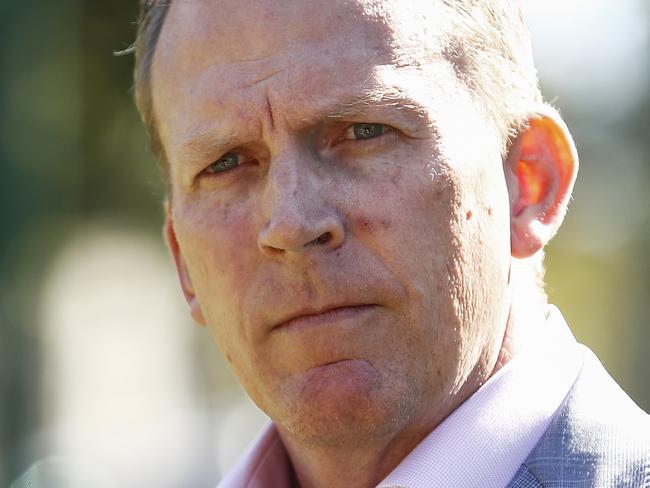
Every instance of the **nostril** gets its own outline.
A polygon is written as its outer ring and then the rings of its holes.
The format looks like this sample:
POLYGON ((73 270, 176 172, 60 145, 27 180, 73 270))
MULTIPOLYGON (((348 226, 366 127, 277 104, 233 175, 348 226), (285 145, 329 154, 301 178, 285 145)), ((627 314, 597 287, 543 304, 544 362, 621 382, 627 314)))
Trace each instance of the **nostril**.
POLYGON ((318 245, 322 244, 326 244, 328 242, 332 239, 332 236, 330 232, 325 232, 318 237, 312 241, 312 243, 318 245))

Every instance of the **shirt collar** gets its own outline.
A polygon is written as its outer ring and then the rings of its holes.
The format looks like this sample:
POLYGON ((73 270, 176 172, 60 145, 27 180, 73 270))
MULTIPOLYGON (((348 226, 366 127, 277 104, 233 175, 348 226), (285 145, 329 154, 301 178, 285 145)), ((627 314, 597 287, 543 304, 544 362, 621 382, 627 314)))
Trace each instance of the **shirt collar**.
POLYGON ((291 471, 289 458, 273 423, 269 423, 263 430, 252 444, 248 451, 236 464, 219 483, 217 488, 268 488, 269 486, 287 488, 291 487, 291 471))

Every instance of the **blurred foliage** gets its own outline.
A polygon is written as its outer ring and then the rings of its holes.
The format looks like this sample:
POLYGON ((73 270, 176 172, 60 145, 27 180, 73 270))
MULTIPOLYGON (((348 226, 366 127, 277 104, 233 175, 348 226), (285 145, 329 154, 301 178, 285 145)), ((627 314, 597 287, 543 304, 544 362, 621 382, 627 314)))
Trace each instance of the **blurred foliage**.
POLYGON ((0 144, 0 220, 2 224, 0 235, 0 421, 0 486, 8 486, 9 480, 26 467, 26 438, 39 427, 38 371, 39 365, 37 332, 39 285, 56 253, 74 229, 87 222, 101 220, 156 233, 160 232, 162 190, 158 173, 147 148, 142 127, 131 100, 132 57, 115 57, 113 53, 128 46, 134 38, 138 3, 131 0, 100 2, 32 0, 28 2, 0 1, 0 144))
MULTIPOLYGON (((144 133, 131 99, 132 57, 115 57, 113 52, 126 48, 134 39, 137 4, 134 0, 100 2, 32 0, 28 2, 0 0, 0 140, 0 222, 0 399, 0 486, 5 486, 28 465, 30 436, 39 429, 39 410, 48 406, 39 404, 38 391, 39 371, 38 316, 39 283, 71 232, 88 222, 102 221, 159 235, 162 220, 160 203, 163 195, 159 174, 147 149, 144 133)), ((646 95, 624 119, 604 121, 571 110, 571 100, 559 101, 581 151, 582 169, 574 206, 561 233, 549 250, 547 279, 551 301, 559 305, 581 341, 591 346, 622 385, 646 411, 650 406, 650 386, 645 356, 650 334, 646 325, 649 310, 650 270, 649 262, 650 238, 648 213, 630 237, 604 251, 585 246, 591 239, 584 212, 592 212, 590 219, 608 218, 612 225, 627 218, 626 214, 611 215, 611 200, 599 199, 599 185, 618 185, 618 176, 628 170, 622 152, 634 151, 643 167, 630 179, 647 189, 650 184, 650 81, 646 95), (589 203, 578 210, 581 199, 589 203)), ((647 190, 643 201, 626 201, 627 191, 624 186, 613 188, 618 199, 615 209, 626 209, 628 205, 650 208, 647 190)))

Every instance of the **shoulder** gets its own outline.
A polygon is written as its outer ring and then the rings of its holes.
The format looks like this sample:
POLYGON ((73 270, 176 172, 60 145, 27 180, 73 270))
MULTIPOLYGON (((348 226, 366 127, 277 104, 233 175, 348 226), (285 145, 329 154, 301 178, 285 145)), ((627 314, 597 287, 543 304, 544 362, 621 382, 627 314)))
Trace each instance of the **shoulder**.
POLYGON ((650 487, 650 417, 633 402, 609 375, 592 352, 582 345, 584 355, 584 365, 577 379, 544 435, 530 454, 509 486, 513 488, 520 486, 543 486, 547 488, 565 486, 596 487, 650 487))

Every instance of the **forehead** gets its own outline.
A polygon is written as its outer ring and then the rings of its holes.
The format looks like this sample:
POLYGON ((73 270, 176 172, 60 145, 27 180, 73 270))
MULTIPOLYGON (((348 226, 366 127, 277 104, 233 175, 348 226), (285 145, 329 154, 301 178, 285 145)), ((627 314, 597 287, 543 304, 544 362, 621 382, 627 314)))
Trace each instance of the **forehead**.
MULTIPOLYGON (((324 1, 302 0, 177 0, 172 3, 159 39, 152 68, 152 88, 155 113, 163 140, 182 136, 180 124, 214 117, 215 113, 226 115, 251 113, 260 91, 272 92, 276 99, 290 101, 284 109, 304 107, 339 97, 337 92, 348 90, 354 96, 376 88, 378 83, 391 84, 391 76, 377 76, 394 68, 406 71, 440 57, 445 18, 436 1, 399 0, 399 4, 391 1, 333 0, 324 1)), ((311 114, 295 113, 296 117, 307 117, 311 114)))
POLYGON ((205 47, 219 47, 203 53, 192 53, 193 62, 209 56, 209 62, 225 62, 240 59, 259 59, 296 44, 327 42, 332 45, 344 45, 349 42, 383 45, 390 39, 401 45, 414 44, 418 33, 431 40, 430 22, 444 18, 442 5, 435 0, 198 0, 173 0, 171 4, 159 42, 160 50, 173 55, 175 50, 183 52, 200 43, 205 47))

